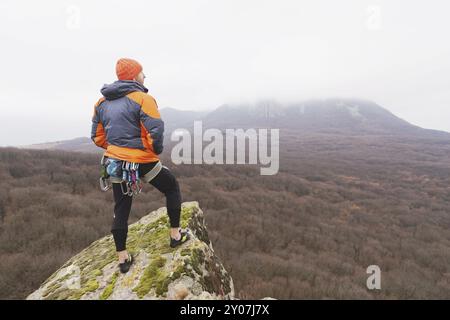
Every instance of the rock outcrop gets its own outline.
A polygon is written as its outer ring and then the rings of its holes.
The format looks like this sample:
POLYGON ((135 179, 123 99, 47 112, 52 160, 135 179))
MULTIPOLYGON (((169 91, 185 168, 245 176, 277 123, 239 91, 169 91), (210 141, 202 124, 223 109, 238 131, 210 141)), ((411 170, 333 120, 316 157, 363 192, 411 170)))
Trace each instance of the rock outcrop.
POLYGON ((234 299, 233 281, 214 252, 208 234, 204 221, 204 215, 197 202, 187 202, 182 204, 181 227, 188 227, 191 231, 191 239, 184 244, 174 249, 169 246, 168 225, 168 218, 166 208, 161 208, 145 216, 135 223, 129 226, 127 245, 128 249, 135 257, 134 263, 128 273, 123 274, 119 272, 114 244, 112 236, 107 236, 94 242, 88 247, 68 261, 44 282, 40 288, 28 296, 27 299, 234 299))

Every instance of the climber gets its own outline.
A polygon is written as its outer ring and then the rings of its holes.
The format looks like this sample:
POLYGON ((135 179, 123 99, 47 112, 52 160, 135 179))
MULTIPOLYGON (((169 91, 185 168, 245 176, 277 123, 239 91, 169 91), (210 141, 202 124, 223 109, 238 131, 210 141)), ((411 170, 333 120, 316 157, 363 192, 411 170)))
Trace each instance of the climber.
MULTIPOLYGON (((117 81, 102 87, 101 92, 103 96, 95 105, 92 123, 91 138, 96 145, 107 150, 103 156, 113 162, 122 161, 136 164, 139 176, 144 182, 149 183, 165 195, 170 224, 170 246, 175 247, 187 241, 190 237, 188 231, 180 228, 181 196, 178 182, 169 169, 161 164, 158 156, 163 150, 163 141, 164 123, 161 118, 156 101, 151 95, 147 94, 148 90, 144 85, 145 76, 141 64, 133 59, 123 58, 117 61, 116 67, 117 81)), ((111 230, 114 240, 119 262, 120 271, 126 274, 133 262, 133 256, 126 251, 126 242, 128 230, 128 219, 132 203, 132 194, 123 192, 126 182, 112 183, 114 202, 114 216, 111 230)))

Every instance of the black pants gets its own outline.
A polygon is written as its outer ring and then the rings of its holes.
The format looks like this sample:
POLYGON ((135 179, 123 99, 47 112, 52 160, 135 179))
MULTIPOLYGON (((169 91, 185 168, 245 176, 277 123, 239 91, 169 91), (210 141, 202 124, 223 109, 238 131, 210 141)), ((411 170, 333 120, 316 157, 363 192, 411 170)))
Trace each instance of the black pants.
MULTIPOLYGON (((163 167, 157 176, 149 182, 153 186, 166 196, 166 205, 169 217, 171 228, 178 228, 180 223, 181 203, 181 196, 178 182, 173 174, 167 168, 163 167)), ((115 204, 114 209, 114 218, 111 231, 113 235, 114 240, 117 251, 121 251, 126 250, 126 242, 128 230, 128 220, 131 209, 132 201, 132 196, 124 195, 122 192, 120 183, 113 183, 113 191, 115 204)), ((143 176, 153 168, 156 162, 151 163, 139 164, 139 176, 143 176)))

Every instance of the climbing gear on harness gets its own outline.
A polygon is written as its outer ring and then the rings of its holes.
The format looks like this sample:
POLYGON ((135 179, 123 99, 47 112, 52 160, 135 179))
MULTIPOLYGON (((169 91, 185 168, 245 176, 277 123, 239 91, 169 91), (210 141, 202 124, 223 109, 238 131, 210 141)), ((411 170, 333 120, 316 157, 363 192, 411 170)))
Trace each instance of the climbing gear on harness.
POLYGON ((140 164, 124 161, 122 163, 122 181, 127 183, 121 183, 121 189, 123 194, 126 195, 132 196, 133 194, 136 195, 140 193, 142 189, 142 184, 140 180, 139 175, 138 169, 140 164))
POLYGON ((122 178, 122 160, 112 159, 113 158, 108 158, 107 163, 107 171, 108 175, 118 180, 122 178))
POLYGON ((101 166, 100 177, 99 181, 100 185, 100 189, 103 191, 107 191, 108 190, 112 187, 111 182, 109 178, 110 177, 107 171, 107 165, 108 167, 107 161, 106 161, 104 156, 103 155, 100 162, 101 166))
POLYGON ((140 164, 102 156, 101 162, 100 185, 100 189, 103 191, 107 191, 112 188, 112 183, 120 183, 122 194, 131 196, 139 194, 142 190, 143 182, 148 183, 157 176, 163 167, 160 161, 157 162, 151 170, 141 177, 139 174, 139 165, 140 164))

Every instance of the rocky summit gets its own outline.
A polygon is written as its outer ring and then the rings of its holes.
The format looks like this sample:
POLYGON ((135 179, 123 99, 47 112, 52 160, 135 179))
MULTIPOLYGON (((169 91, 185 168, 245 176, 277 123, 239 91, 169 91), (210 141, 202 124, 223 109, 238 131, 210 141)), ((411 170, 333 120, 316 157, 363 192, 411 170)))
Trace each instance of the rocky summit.
POLYGON ((27 297, 27 299, 79 299, 84 300, 107 299, 126 299, 130 300, 145 299, 234 299, 234 292, 233 281, 219 259, 215 254, 209 238, 204 219, 204 215, 197 202, 186 202, 182 204, 181 227, 191 229, 191 240, 176 248, 170 248, 169 243, 169 222, 165 206, 152 212, 129 226, 127 249, 134 257, 134 262, 128 273, 120 274, 116 254, 112 236, 107 236, 96 241, 68 261, 44 282, 41 287, 27 297))

